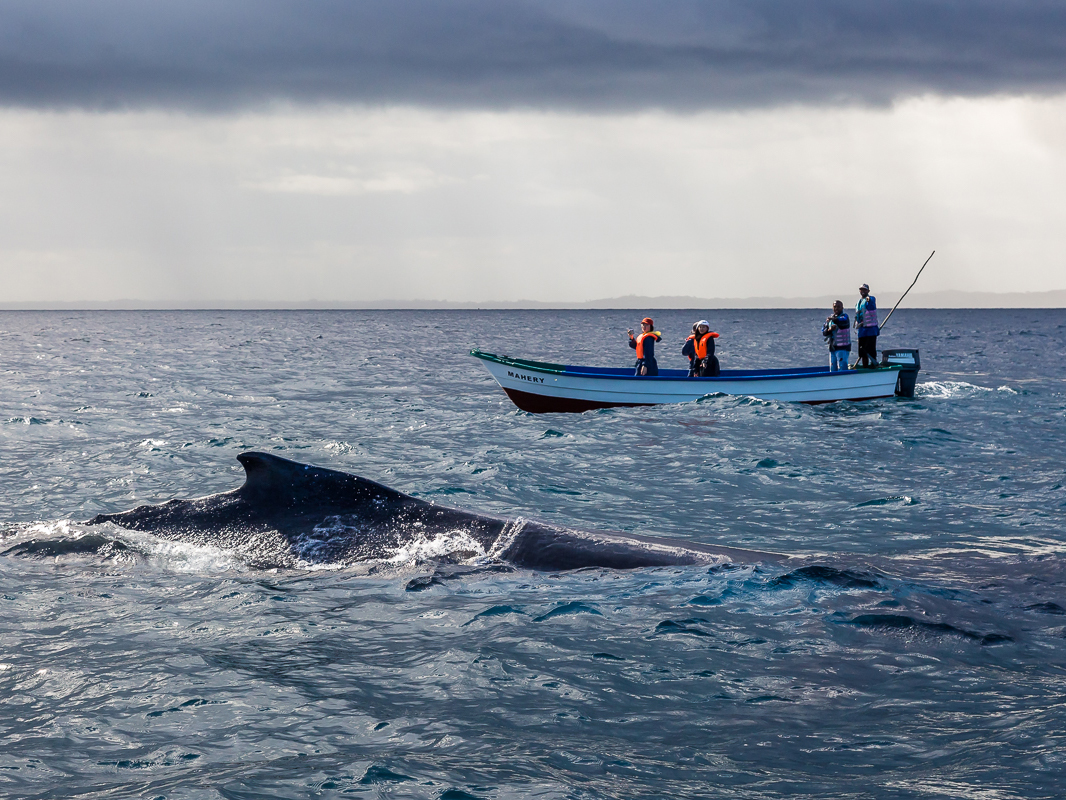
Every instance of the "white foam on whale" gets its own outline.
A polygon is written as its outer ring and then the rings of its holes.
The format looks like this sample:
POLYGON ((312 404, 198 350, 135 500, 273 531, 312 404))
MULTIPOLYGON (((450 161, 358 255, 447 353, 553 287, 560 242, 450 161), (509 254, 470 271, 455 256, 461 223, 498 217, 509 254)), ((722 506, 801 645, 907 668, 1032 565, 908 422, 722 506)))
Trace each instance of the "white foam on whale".
POLYGON ((210 545, 203 545, 163 539, 149 533, 134 531, 123 531, 122 537, 136 546, 146 557, 151 566, 170 572, 196 574, 204 574, 248 571, 248 566, 241 554, 210 545))
POLYGON ((434 532, 420 532, 424 524, 418 521, 412 522, 409 527, 414 533, 412 538, 386 550, 380 557, 361 559, 357 562, 321 560, 321 550, 328 550, 332 537, 350 536, 366 532, 365 526, 349 524, 344 517, 335 516, 327 519, 326 524, 316 525, 311 533, 293 544, 297 555, 295 567, 304 570, 337 570, 353 567, 366 568, 386 567, 402 571, 406 568, 419 566, 427 562, 447 560, 465 564, 477 564, 500 558, 499 547, 493 546, 493 552, 487 552, 466 527, 434 532))
POLYGON ((395 566, 415 565, 429 561, 434 561, 451 558, 466 563, 473 563, 487 556, 484 548, 465 528, 429 535, 419 535, 397 547, 383 562, 395 566))
POLYGON ((490 551, 487 555, 488 559, 495 560, 499 560, 503 559, 503 555, 512 545, 527 524, 527 520, 521 517, 518 517, 506 527, 494 543, 490 551))

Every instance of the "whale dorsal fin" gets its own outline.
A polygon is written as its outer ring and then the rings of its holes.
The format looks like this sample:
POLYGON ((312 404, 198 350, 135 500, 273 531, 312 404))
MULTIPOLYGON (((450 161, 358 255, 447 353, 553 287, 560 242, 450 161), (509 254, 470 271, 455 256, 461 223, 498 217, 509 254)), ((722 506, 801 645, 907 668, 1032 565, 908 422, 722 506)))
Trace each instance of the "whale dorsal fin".
POLYGON ((248 498, 282 500, 295 496, 326 495, 333 501, 342 497, 369 496, 408 497, 401 493, 377 483, 352 474, 300 463, 268 453, 250 451, 239 454, 237 458, 246 470, 246 481, 237 493, 248 498))

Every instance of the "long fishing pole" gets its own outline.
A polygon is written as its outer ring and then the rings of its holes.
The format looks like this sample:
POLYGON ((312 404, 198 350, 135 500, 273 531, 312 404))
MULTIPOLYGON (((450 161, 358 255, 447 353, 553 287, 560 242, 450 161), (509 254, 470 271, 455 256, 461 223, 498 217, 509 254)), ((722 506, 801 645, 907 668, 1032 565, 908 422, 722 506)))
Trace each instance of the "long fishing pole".
POLYGON ((912 283, 900 298, 886 317, 884 321, 879 324, 879 329, 882 330, 896 309, 916 283, 922 272, 935 253, 935 249, 923 264, 912 283))
MULTIPOLYGON (((903 294, 886 317, 884 321, 879 324, 879 330, 883 330, 889 319, 899 305, 916 283, 922 272, 935 253, 935 249, 926 260, 917 274, 914 280, 908 288, 903 294)), ((861 359, 861 356, 857 356, 854 364, 849 365, 849 369, 855 368, 861 359)))

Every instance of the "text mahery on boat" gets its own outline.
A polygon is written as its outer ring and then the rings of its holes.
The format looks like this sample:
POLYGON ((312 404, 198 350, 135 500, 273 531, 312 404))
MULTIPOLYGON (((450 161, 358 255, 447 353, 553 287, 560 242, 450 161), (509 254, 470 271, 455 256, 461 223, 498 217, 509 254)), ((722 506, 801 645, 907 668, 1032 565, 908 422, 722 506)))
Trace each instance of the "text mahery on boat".
POLYGON ((660 369, 658 376, 634 376, 632 368, 609 368, 556 364, 509 357, 474 349, 470 354, 480 360, 519 409, 534 413, 577 412, 605 408, 690 402, 710 395, 738 395, 761 399, 814 404, 847 400, 854 401, 893 397, 913 397, 920 362, 918 349, 896 349, 882 351, 882 361, 875 367, 833 371, 826 366, 755 370, 722 369, 718 377, 689 377, 685 370, 660 369))

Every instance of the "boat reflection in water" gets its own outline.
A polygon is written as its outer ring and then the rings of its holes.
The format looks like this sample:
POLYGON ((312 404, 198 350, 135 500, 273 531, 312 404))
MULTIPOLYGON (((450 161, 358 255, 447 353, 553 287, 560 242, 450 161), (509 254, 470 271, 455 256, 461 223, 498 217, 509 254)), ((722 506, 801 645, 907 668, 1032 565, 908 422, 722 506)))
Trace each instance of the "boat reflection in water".
POLYGON ((832 372, 825 366, 762 370, 722 370, 718 377, 690 378, 687 371, 661 369, 656 377, 635 377, 632 368, 606 368, 554 364, 500 356, 475 349, 470 354, 480 360, 519 409, 534 413, 577 412, 603 408, 690 402, 714 394, 748 396, 760 399, 816 404, 846 400, 866 400, 896 396, 912 397, 920 365, 918 350, 904 349, 884 350, 878 367, 832 372))

